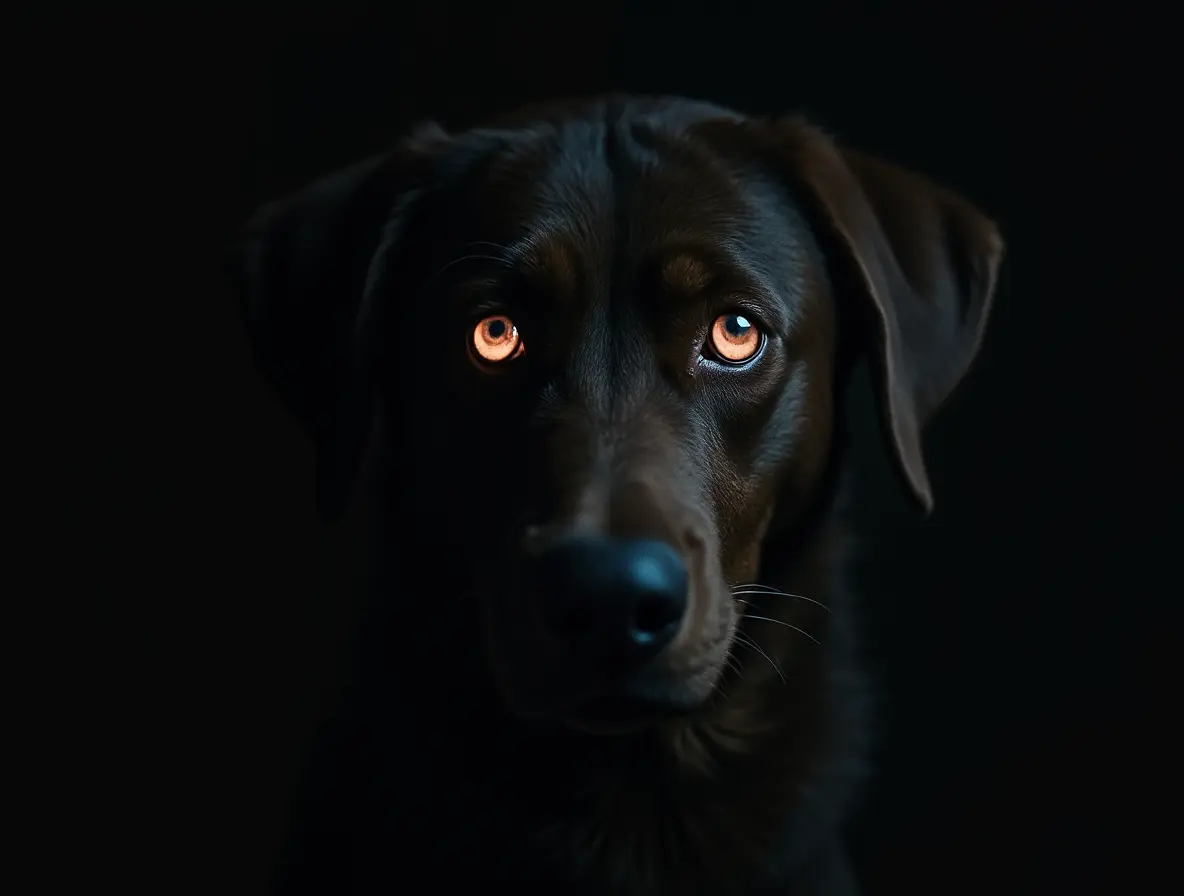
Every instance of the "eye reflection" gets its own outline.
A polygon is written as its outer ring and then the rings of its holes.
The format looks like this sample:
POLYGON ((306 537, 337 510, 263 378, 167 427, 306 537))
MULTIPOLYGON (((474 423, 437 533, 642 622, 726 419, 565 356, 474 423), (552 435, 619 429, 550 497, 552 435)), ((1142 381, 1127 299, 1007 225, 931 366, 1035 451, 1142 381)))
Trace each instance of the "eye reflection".
POLYGON ((738 314, 726 314, 717 318, 712 325, 710 334, 711 346, 714 351, 722 360, 732 363, 741 363, 754 357, 761 345, 762 335, 758 328, 745 316, 738 314))
POLYGON ((486 363, 497 364, 513 360, 523 354, 524 347, 516 326, 510 318, 504 315, 494 315, 482 319, 474 328, 472 335, 472 346, 478 358, 486 363))

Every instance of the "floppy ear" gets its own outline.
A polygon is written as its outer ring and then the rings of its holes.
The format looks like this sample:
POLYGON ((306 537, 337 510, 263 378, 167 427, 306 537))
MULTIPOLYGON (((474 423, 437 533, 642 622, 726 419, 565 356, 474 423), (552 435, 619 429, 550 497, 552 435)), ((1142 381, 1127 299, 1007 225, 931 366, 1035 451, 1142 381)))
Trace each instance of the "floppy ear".
POLYGON ((314 442, 317 458, 317 508, 324 519, 333 519, 345 510, 365 452, 371 423, 372 401, 366 375, 356 351, 356 329, 372 263, 399 199, 414 191, 424 174, 422 163, 431 147, 445 139, 444 133, 433 126, 422 128, 390 153, 371 158, 321 180, 290 197, 265 205, 247 224, 230 258, 229 272, 258 368, 314 442))
POLYGON ((798 119, 766 125, 782 163, 787 163, 795 183, 818 213, 818 224, 827 229, 828 261, 837 288, 848 287, 867 326, 881 414, 899 469, 926 512, 934 505, 922 452, 921 427, 961 380, 978 351, 993 297, 1004 245, 995 224, 964 199, 916 175, 866 155, 837 147, 827 135, 798 119))

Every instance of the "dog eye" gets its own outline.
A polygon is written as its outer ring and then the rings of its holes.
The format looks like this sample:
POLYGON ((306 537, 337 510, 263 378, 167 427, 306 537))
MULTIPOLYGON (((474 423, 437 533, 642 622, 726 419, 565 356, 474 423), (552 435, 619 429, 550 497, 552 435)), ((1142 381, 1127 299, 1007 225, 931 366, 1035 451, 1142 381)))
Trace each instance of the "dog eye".
POLYGON ((475 327, 472 334, 472 345, 479 359, 489 363, 500 363, 513 360, 523 354, 524 346, 519 335, 517 328, 509 317, 502 315, 494 315, 482 319, 475 327))
POLYGON ((732 363, 740 363, 751 359, 758 351, 762 342, 761 331, 746 317, 739 314, 726 314, 716 318, 711 328, 710 337, 712 347, 722 360, 732 363))

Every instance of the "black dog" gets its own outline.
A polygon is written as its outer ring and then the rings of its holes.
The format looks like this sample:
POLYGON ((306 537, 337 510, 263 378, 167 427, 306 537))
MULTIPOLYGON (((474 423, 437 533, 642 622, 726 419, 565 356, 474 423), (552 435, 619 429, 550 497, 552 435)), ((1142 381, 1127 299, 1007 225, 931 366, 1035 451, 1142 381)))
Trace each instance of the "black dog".
POLYGON ((393 150, 263 210, 250 226, 236 272, 258 365, 317 443, 319 507, 332 518, 359 493, 373 512, 375 594, 349 723, 342 723, 301 842, 286 870, 287 892, 481 892, 490 889, 571 894, 853 893, 854 884, 835 840, 861 766, 863 700, 844 595, 836 586, 841 405, 851 367, 865 353, 873 366, 884 427, 905 482, 926 509, 932 501, 921 449, 921 426, 967 371, 984 329, 1003 245, 994 225, 959 197, 885 163, 841 148, 802 120, 756 120, 709 104, 669 98, 612 97, 540 107, 459 135, 424 127, 393 150))

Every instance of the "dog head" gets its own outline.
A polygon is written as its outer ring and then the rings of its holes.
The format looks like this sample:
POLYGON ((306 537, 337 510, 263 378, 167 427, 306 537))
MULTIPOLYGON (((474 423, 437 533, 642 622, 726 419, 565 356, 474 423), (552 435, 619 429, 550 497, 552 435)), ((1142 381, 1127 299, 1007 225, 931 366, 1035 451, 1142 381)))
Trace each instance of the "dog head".
POLYGON ((994 225, 964 200, 892 165, 843 149, 803 120, 752 120, 718 107, 681 100, 624 98, 555 105, 458 135, 423 127, 392 151, 263 210, 250 225, 235 270, 259 366, 317 442, 320 508, 331 517, 346 505, 368 446, 384 455, 389 493, 409 534, 433 545, 451 608, 481 620, 490 669, 508 706, 522 714, 558 717, 587 730, 616 730, 669 714, 692 713, 715 695, 746 622, 746 603, 734 593, 759 575, 769 533, 799 521, 818 499, 833 461, 836 403, 845 367, 860 352, 871 357, 886 434, 904 481, 924 508, 932 504, 921 448, 921 426, 967 371, 983 331, 1003 246, 994 225), (390 435, 377 448, 372 436, 377 417, 390 435))

